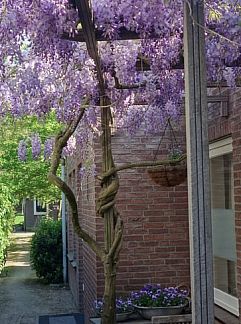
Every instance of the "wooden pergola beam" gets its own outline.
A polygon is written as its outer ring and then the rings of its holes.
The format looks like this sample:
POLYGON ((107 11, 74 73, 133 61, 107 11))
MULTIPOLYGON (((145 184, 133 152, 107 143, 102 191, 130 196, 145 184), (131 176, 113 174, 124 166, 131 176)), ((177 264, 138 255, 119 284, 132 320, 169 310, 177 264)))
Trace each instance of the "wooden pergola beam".
POLYGON ((96 37, 94 25, 90 8, 88 0, 71 0, 73 5, 78 9, 78 13, 80 21, 82 28, 83 38, 83 42, 85 42, 87 47, 87 50, 90 56, 94 61, 96 66, 97 78, 99 83, 99 87, 101 95, 104 95, 105 91, 105 88, 103 74, 101 69, 101 65, 100 58, 98 52, 98 45, 96 37))
MULTIPOLYGON (((119 32, 116 37, 115 40, 128 40, 133 39, 133 40, 137 39, 141 39, 140 35, 137 33, 133 31, 129 31, 125 28, 123 27, 121 28, 120 28, 119 32)), ((80 30, 75 34, 73 35, 69 35, 68 33, 64 32, 62 36, 63 38, 71 41, 82 42, 84 43, 85 41, 84 29, 80 30)), ((95 37, 97 41, 109 41, 108 37, 105 36, 104 31, 96 29, 94 30, 95 34, 95 37)), ((158 38, 160 37, 154 35, 150 38, 158 38)))
MULTIPOLYGON (((101 41, 105 41, 105 42, 109 41, 134 40, 139 40, 143 38, 140 34, 134 31, 130 31, 123 27, 120 28, 115 38, 113 39, 108 38, 102 30, 97 29, 93 27, 93 33, 97 42, 101 41)), ((82 30, 78 30, 76 34, 69 35, 67 32, 63 32, 62 38, 67 40, 85 43, 86 42, 85 33, 85 29, 82 24, 82 30)), ((145 71, 150 70, 150 66, 147 61, 143 61, 138 57, 136 64, 137 71, 141 70, 145 71)), ((172 69, 184 69, 184 58, 181 54, 177 64, 173 64, 172 69)), ((225 67, 241 67, 241 54, 237 59, 232 62, 227 63, 225 67)), ((148 36, 149 39, 157 39, 162 36, 153 33, 148 36)), ((83 21, 83 18, 87 15, 82 12, 81 17, 82 15, 81 21, 83 21)), ((75 0, 77 8, 79 1, 75 0)))
POLYGON ((225 103, 229 102, 229 96, 227 95, 210 95, 212 96, 207 96, 207 102, 210 103, 218 103, 227 102, 225 103))
MULTIPOLYGON (((137 71, 146 71, 150 70, 150 66, 147 59, 143 60, 142 59, 138 57, 136 63, 136 67, 137 71)), ((181 54, 180 56, 177 63, 173 64, 170 68, 176 70, 180 69, 184 69, 184 58, 181 54)), ((226 67, 241 67, 241 55, 239 58, 232 62, 225 64, 226 67)))
MULTIPOLYGON (((208 104, 221 103, 219 104, 223 105, 228 108, 229 102, 229 96, 227 95, 209 95, 211 96, 207 96, 207 102, 208 104)), ((148 103, 142 100, 143 101, 138 101, 134 102, 134 105, 137 106, 141 106, 148 105, 148 103)), ((183 101, 184 103, 185 98, 184 96, 183 101)))

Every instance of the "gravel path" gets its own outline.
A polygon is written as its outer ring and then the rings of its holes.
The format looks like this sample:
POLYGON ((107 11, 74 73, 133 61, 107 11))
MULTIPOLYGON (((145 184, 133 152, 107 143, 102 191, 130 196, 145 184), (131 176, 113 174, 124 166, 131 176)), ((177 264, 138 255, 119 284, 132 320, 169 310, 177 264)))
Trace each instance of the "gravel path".
POLYGON ((34 324, 38 323, 38 315, 56 314, 60 314, 78 312, 78 310, 75 306, 70 291, 66 288, 52 287, 47 285, 43 285, 36 277, 34 272, 31 270, 29 262, 29 249, 32 233, 23 233, 21 232, 13 234, 13 244, 10 251, 9 251, 4 275, 6 276, 0 278, 0 324, 34 324))

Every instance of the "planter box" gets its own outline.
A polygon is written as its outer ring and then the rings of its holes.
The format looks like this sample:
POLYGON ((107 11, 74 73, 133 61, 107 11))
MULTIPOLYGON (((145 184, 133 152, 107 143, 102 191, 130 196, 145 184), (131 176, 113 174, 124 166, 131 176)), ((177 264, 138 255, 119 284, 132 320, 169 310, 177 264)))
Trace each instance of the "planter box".
MULTIPOLYGON (((151 321, 147 320, 138 319, 134 320, 131 319, 125 322, 121 322, 123 323, 130 324, 151 324, 151 321)), ((93 324, 101 324, 101 318, 92 318, 91 317, 90 322, 93 324)))
POLYGON ((182 314, 186 305, 173 306, 163 307, 148 307, 138 306, 134 305, 134 307, 139 314, 140 314, 142 318, 150 320, 154 317, 158 317, 157 316, 161 317, 166 316, 170 316, 182 314))
MULTIPOLYGON (((184 315, 180 315, 160 316, 154 316, 151 321, 147 320, 143 320, 139 319, 135 320, 129 320, 122 323, 133 324, 182 324, 191 324, 192 322, 192 315, 190 314, 182 314, 184 315)), ((99 318, 93 318, 89 321, 93 324, 101 324, 101 319, 99 318)))

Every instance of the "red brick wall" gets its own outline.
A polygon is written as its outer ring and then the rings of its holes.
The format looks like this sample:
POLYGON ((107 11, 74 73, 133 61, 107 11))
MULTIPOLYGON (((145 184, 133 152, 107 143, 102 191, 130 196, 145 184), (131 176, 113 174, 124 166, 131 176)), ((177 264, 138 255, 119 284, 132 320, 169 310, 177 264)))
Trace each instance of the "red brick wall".
MULTIPOLYGON (((93 315, 93 302, 96 298, 97 285, 96 274, 96 256, 85 243, 74 234, 72 229, 71 214, 69 209, 68 231, 68 251, 75 248, 75 254, 76 270, 69 262, 69 282, 71 290, 72 291, 76 302, 81 310, 85 311, 86 317, 93 315)), ((73 174, 74 169, 75 181, 76 185, 74 189, 77 198, 79 217, 79 221, 82 227, 91 235, 95 238, 96 234, 96 224, 95 201, 95 178, 90 176, 82 178, 80 176, 81 158, 79 152, 77 152, 76 156, 68 158, 67 169, 67 175, 73 174)), ((72 178, 68 176, 69 184, 73 183, 72 178)))
MULTIPOLYGON (((186 183, 172 188, 164 188, 152 182, 145 169, 133 169, 119 173, 120 179, 120 188, 117 198, 117 207, 124 221, 124 241, 117 274, 117 293, 122 294, 140 287, 147 283, 160 283, 164 285, 176 285, 183 282, 189 283, 189 255, 188 232, 187 189, 186 183)), ((89 249, 83 244, 81 255, 83 260, 77 266, 81 267, 79 285, 80 302, 84 300, 83 306, 87 317, 91 312, 96 296, 101 297, 103 293, 104 279, 102 266, 89 249), (81 283, 84 284, 84 291, 82 291, 81 283)), ((142 132, 131 138, 122 134, 116 134, 112 137, 113 143, 113 153, 116 164, 153 159, 160 140, 160 136, 145 137, 142 132)), ((85 179, 80 187, 80 182, 77 182, 77 192, 81 223, 99 242, 103 242, 103 220, 95 215, 95 202, 99 189, 99 184, 96 180, 95 189, 93 179, 85 179)), ((171 135, 167 133, 163 140, 158 157, 159 159, 166 158, 171 144, 171 135)), ((98 142, 95 146, 95 160, 99 173, 101 169, 101 153, 98 142)), ((77 157, 69 160, 68 165, 68 173, 81 164, 81 159, 77 157)), ((178 135, 178 143, 184 143, 185 132, 184 128, 178 135)), ((73 276, 69 279, 74 287, 75 278, 73 276)))
MULTIPOLYGON (((222 104, 220 103, 213 104, 209 104, 208 114, 209 120, 209 140, 210 142, 214 141, 231 134, 231 121, 233 114, 232 96, 230 96, 230 100, 228 106, 228 116, 223 117, 222 114, 222 104)), ((216 95, 229 95, 229 90, 224 88, 224 89, 220 91, 219 89, 212 89, 210 92, 210 96, 211 94, 216 95)))
MULTIPOLYGON (((188 235, 187 198, 187 188, 186 183, 176 187, 170 188, 161 187, 153 182, 149 177, 145 169, 134 169, 126 171, 120 172, 120 188, 117 197, 117 207, 124 221, 124 241, 117 274, 117 289, 118 293, 126 293, 132 290, 137 289, 147 283, 160 283, 163 285, 176 285, 182 282, 189 283, 189 258, 188 235)), ((130 138, 119 135, 113 136, 113 152, 116 164, 153 159, 156 148, 157 149, 160 137, 145 138, 142 133, 130 138)), ((100 296, 103 292, 103 272, 98 270, 98 292, 100 296)), ((167 157, 168 139, 165 138, 161 147, 162 152, 158 157, 167 157)))
MULTIPOLYGON (((153 183, 144 169, 132 170, 120 172, 120 188, 117 198, 117 207, 124 221, 125 229, 123 247, 118 268, 117 281, 117 287, 118 293, 126 293, 131 290, 137 289, 146 283, 157 282, 163 285, 179 284, 181 282, 189 283, 189 251, 188 228, 187 191, 186 183, 173 188, 163 188, 153 183)), ((238 296, 241 297, 241 185, 241 92, 239 91, 230 96, 229 117, 222 117, 220 113, 220 104, 210 105, 209 110, 209 138, 211 142, 230 135, 233 139, 234 191, 238 260, 237 267, 238 296)), ((102 266, 86 245, 79 240, 77 249, 78 251, 77 276, 70 272, 70 284, 72 288, 80 297, 78 301, 80 306, 84 308, 85 314, 92 314, 93 302, 96 297, 102 296, 104 282, 102 266)), ((131 138, 116 133, 113 137, 113 149, 114 159, 117 164, 136 161, 152 159, 157 148, 160 136, 148 138, 141 133, 131 138)), ((84 228, 101 242, 103 241, 103 220, 95 215, 95 203, 99 188, 99 183, 93 179, 84 179, 81 186, 76 170, 78 203, 80 214, 80 221, 84 228)), ((79 156, 68 160, 68 175, 80 166, 81 160, 79 156)), ((163 141, 159 158, 167 156, 167 150, 170 145, 170 137, 166 136, 163 141)), ((95 161, 99 172, 101 168, 101 153, 97 142, 95 148, 95 161)), ((184 126, 178 142, 183 143, 185 136, 184 126)), ((71 245, 72 230, 69 223, 69 240, 71 245)))
MULTIPOLYGON (((236 91, 232 96, 231 103, 233 112, 231 118, 231 127, 233 143, 233 161, 234 183, 234 199, 235 215, 236 237, 237 261, 237 289, 238 293, 239 301, 241 300, 241 91, 236 91)), ((241 304, 240 306, 240 322, 241 320, 241 304)))

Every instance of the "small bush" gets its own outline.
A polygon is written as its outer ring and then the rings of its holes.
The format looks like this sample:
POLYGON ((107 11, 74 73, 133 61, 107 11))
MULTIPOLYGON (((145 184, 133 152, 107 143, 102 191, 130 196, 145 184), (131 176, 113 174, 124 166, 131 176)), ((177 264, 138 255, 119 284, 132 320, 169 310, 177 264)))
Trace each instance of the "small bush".
POLYGON ((55 221, 51 219, 46 218, 41 221, 35 233, 32 238, 31 242, 30 257, 32 267, 36 272, 37 277, 42 278, 47 283, 60 283, 63 281, 62 272, 62 242, 61 225, 61 221, 55 221))

